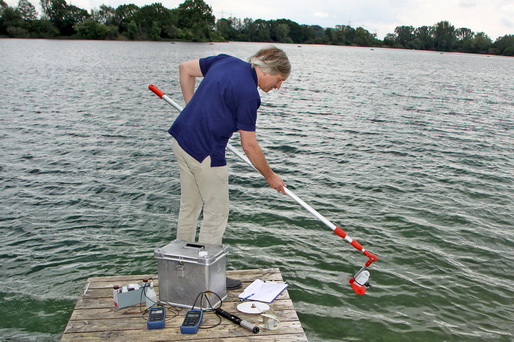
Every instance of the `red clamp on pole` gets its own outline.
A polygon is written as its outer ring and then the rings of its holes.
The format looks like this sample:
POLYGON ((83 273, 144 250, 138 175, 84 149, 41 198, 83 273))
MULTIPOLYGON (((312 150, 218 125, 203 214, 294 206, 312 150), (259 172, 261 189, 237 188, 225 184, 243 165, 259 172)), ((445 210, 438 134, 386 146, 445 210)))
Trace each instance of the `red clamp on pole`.
POLYGON ((366 262, 365 266, 367 267, 371 265, 371 263, 376 262, 378 259, 378 257, 370 252, 365 250, 364 252, 363 250, 363 254, 367 256, 370 259, 366 262))

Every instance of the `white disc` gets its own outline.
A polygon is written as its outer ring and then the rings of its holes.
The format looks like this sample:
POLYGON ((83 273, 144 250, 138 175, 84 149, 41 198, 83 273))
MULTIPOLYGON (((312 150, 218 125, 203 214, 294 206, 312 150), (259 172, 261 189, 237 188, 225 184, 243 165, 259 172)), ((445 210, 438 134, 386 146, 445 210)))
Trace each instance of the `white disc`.
POLYGON ((239 304, 236 308, 241 312, 249 314, 260 314, 270 309, 269 305, 259 302, 246 302, 239 304))

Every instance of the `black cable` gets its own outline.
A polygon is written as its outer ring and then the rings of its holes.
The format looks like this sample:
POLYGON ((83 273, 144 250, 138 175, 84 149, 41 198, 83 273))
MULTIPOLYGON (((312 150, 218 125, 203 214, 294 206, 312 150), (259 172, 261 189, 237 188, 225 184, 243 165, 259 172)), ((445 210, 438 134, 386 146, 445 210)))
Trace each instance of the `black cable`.
MULTIPOLYGON (((204 291, 202 294, 202 299, 205 297, 209 305, 210 309, 208 310, 204 310, 204 312, 215 312, 215 308, 213 308, 208 296, 205 294, 210 293, 211 293, 217 297, 219 298, 220 304, 218 307, 219 308, 222 304, 222 298, 216 293, 212 291, 204 291)), ((215 324, 210 326, 199 326, 200 329, 210 329, 220 325, 222 321, 221 317, 219 315, 215 315, 217 316, 219 320, 218 323, 215 324)), ((203 307, 203 303, 201 302, 202 307, 203 307)))
POLYGON ((197 302, 201 295, 200 304, 200 309, 205 312, 210 312, 215 310, 217 308, 213 308, 207 295, 208 294, 212 294, 219 298, 220 303, 218 307, 222 306, 222 298, 216 293, 212 291, 208 290, 198 294, 190 310, 194 310, 195 307, 197 302), (203 300, 204 296, 209 305, 210 309, 203 310, 203 300))
MULTIPOLYGON (((223 319, 214 311, 221 306, 223 301, 221 297, 216 293, 208 290, 198 294, 190 310, 194 310, 199 298, 200 300, 200 308, 202 311, 207 313, 210 312, 214 313, 219 319, 218 323, 210 326, 199 326, 200 329, 210 329, 216 327, 220 325, 223 319), (215 309, 212 305, 207 294, 212 294, 216 296, 219 300, 219 305, 215 309), (210 307, 207 309, 203 309, 203 303, 204 297, 210 307)), ((166 320, 172 319, 178 316, 183 309, 179 307, 176 307, 169 303, 165 302, 161 302, 161 305, 166 307, 167 311, 173 313, 173 316, 166 314, 166 320)), ((146 295, 146 288, 151 285, 145 283, 143 286, 143 290, 141 296, 146 295)), ((147 320, 146 315, 148 312, 147 308, 146 310, 142 311, 142 318, 147 320)), ((141 308, 141 302, 140 305, 141 308)))
MULTIPOLYGON (((209 291, 205 291, 198 294, 191 308, 192 311, 195 308, 199 298, 200 298, 200 309, 204 312, 214 312, 215 310, 210 302, 209 298, 206 294, 212 294, 219 298, 220 303, 219 308, 222 304, 222 298, 216 293, 212 291, 208 290, 209 291), (205 299, 209 305, 209 309, 203 309, 203 303, 204 297, 205 299)), ((221 324, 221 318, 217 314, 219 321, 217 324, 210 326, 199 326, 200 329, 210 329, 215 327, 221 324)))
MULTIPOLYGON (((143 279, 142 289, 140 297, 140 310, 142 313, 142 319, 147 320, 146 314, 150 311, 148 309, 142 310, 143 295, 146 299, 150 299, 154 304, 160 304, 159 300, 156 302, 147 296, 147 289, 150 288, 150 281, 153 281, 153 278, 149 278, 149 279, 145 281, 143 279)), ((168 303, 165 302, 160 305, 163 307, 165 307, 168 313, 166 315, 166 321, 170 320, 176 317, 180 314, 181 308, 176 307, 168 303)))
MULTIPOLYGON (((146 288, 148 285, 148 283, 146 282, 144 282, 142 288, 143 288, 140 295, 139 305, 140 307, 140 311, 142 311, 142 307, 141 303, 143 302, 143 294, 146 298, 146 288)), ((145 310, 143 311, 143 315, 148 311, 145 307, 145 310)))
POLYGON ((215 315, 218 317, 219 321, 219 322, 213 325, 209 326, 204 326, 200 325, 199 328, 200 329, 209 329, 214 328, 220 325, 222 321, 221 317, 219 315, 215 315))

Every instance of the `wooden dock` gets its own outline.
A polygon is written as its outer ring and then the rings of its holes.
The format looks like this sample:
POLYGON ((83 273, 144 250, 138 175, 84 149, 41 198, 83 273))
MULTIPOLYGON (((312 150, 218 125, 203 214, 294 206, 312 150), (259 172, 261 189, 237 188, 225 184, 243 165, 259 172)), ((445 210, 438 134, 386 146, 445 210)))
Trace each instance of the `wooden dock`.
MULTIPOLYGON (((120 309, 114 308, 112 290, 113 286, 117 284, 127 284, 140 282, 145 278, 153 278, 158 294, 158 277, 154 275, 137 275, 131 276, 96 277, 88 279, 83 292, 77 303, 63 334, 61 341, 116 341, 124 342, 135 341, 139 342, 160 341, 269 341, 285 342, 307 341, 306 337, 292 302, 286 289, 278 298, 269 305, 280 321, 278 330, 268 330, 261 328, 259 333, 255 334, 248 330, 222 317, 221 323, 213 328, 200 329, 197 334, 181 334, 180 329, 186 309, 179 309, 177 316, 173 317, 173 311, 168 310, 165 329, 148 330, 144 303, 120 309)), ((239 279, 243 282, 243 288, 227 292, 228 297, 223 301, 222 309, 231 313, 257 326, 262 325, 262 316, 242 313, 237 310, 237 306, 240 302, 238 295, 250 284, 257 279, 268 281, 283 281, 279 268, 271 269, 255 269, 249 270, 227 271, 227 276, 232 278, 239 279)), ((213 313, 205 313, 202 326, 207 327, 215 325, 219 322, 219 318, 213 313)))

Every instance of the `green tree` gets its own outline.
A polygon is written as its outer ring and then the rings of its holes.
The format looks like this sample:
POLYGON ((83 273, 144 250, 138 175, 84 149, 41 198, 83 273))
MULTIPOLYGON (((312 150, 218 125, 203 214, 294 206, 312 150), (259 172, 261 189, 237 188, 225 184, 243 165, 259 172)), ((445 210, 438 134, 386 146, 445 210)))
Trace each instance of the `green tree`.
POLYGON ((27 0, 19 0, 17 8, 23 20, 28 21, 33 21, 37 20, 37 12, 34 6, 27 0))
POLYGON ((41 19, 30 22, 30 34, 32 38, 53 38, 59 35, 59 31, 49 20, 45 19, 41 19))
POLYGON ((306 32, 304 36, 305 36, 305 41, 302 43, 322 44, 325 37, 325 31, 321 26, 317 25, 313 25, 311 26, 306 26, 305 28, 306 32))
POLYGON ((137 39, 139 35, 139 31, 137 25, 134 20, 132 20, 126 25, 127 31, 127 35, 129 39, 133 40, 137 39))
POLYGON ((326 44, 336 44, 336 30, 333 28, 326 28, 325 31, 324 39, 323 43, 326 44))
POLYGON ((367 30, 361 27, 358 27, 355 32, 355 39, 353 43, 356 45, 361 46, 376 46, 377 44, 376 34, 372 34, 367 30))
POLYGON ((73 5, 68 5, 65 0, 41 0, 41 3, 44 13, 60 32, 61 35, 66 36, 70 36, 76 33, 74 26, 84 21, 89 18, 88 12, 73 5))
POLYGON ((492 40, 483 32, 478 32, 474 37, 472 41, 471 47, 471 51, 469 52, 480 53, 488 53, 488 52, 492 45, 492 40))
POLYGON ((85 10, 73 5, 67 5, 64 20, 64 26, 60 29, 62 34, 66 36, 70 36, 76 33, 74 26, 85 21, 90 17, 89 13, 85 10))
POLYGON ((165 7, 160 3, 156 3, 141 7, 139 11, 135 13, 134 17, 135 21, 138 26, 139 32, 141 39, 159 40, 165 38, 161 35, 165 26, 173 21, 173 16, 170 10, 165 7))
POLYGON ((384 45, 385 45, 392 48, 395 47, 401 47, 396 41, 396 35, 392 33, 388 33, 384 38, 383 43, 384 41, 384 45))
POLYGON ((153 22, 151 27, 148 33, 148 37, 152 40, 160 40, 161 38, 161 33, 163 32, 162 27, 158 22, 153 22))
POLYGON ((78 38, 98 40, 102 40, 106 38, 109 31, 108 27, 105 25, 97 22, 93 20, 86 20, 85 22, 79 23, 75 25, 76 34, 78 38))
POLYGON ((263 19, 258 19, 254 21, 249 18, 244 18, 242 28, 241 30, 244 41, 261 42, 272 42, 271 33, 271 25, 269 21, 261 20, 263 19))
POLYGON ((514 56, 514 35, 507 35, 500 37, 494 42, 493 46, 498 50, 500 54, 502 54, 506 56, 514 56))
MULTIPOLYGON (((258 23, 253 20, 254 19, 249 18, 245 18, 242 22, 241 28, 239 29, 240 35, 241 33, 240 39, 243 41, 260 41, 257 39, 258 31, 258 23)), ((265 41, 269 41, 270 37, 269 39, 265 41)), ((269 37, 269 32, 268 35, 269 37)))
POLYGON ((238 20, 235 18, 221 18, 223 19, 219 19, 216 23, 216 31, 220 33, 223 38, 227 41, 233 41, 238 40, 239 36, 239 33, 234 24, 238 20))
POLYGON ((42 9, 42 18, 47 19, 48 19, 47 13, 49 9, 50 5, 50 0, 40 0, 40 5, 42 9))
POLYGON ((135 15, 139 12, 140 8, 132 3, 128 5, 121 5, 116 8, 114 15, 112 19, 112 24, 118 26, 119 33, 127 33, 130 39, 136 39, 137 34, 137 26, 135 22, 135 15), (130 35, 128 32, 130 27, 130 35))
POLYGON ((113 7, 105 5, 101 5, 99 9, 97 10, 91 10, 91 19, 96 22, 102 24, 114 24, 114 20, 116 12, 116 11, 113 7))
POLYGON ((7 33, 6 32, 4 25, 4 21, 3 16, 4 10, 8 8, 9 7, 5 1, 4 0, 0 0, 0 35, 3 34, 7 33))
POLYGON ((405 48, 413 48, 412 44, 410 43, 414 40, 415 36, 415 30, 413 26, 399 26, 395 28, 396 39, 395 37, 395 39, 396 43, 405 48))
POLYGON ((276 42, 285 43, 291 43, 293 42, 289 35, 289 27, 287 24, 283 23, 283 24, 274 25, 273 35, 276 42))
MULTIPOLYGON (((184 36, 184 31, 173 24, 169 25, 166 25, 163 30, 163 35, 171 39, 182 39, 184 36)), ((221 41, 224 39, 220 35, 218 40, 221 41)))
POLYGON ((447 21, 441 21, 435 25, 434 31, 435 49, 442 51, 452 51, 454 47, 456 42, 455 27, 447 21))
POLYGON ((355 34, 356 30, 350 26, 348 25, 336 25, 334 33, 334 37, 332 37, 332 44, 341 45, 351 45, 355 39, 355 34))
POLYGON ((215 18, 212 11, 212 8, 202 0, 186 0, 184 3, 180 4, 177 10, 178 20, 178 26, 184 29, 190 30, 192 36, 192 40, 197 41, 203 41, 211 39, 211 33, 215 25, 215 18))
POLYGON ((29 38, 29 33, 26 27, 26 24, 22 17, 21 13, 16 9, 8 6, 2 10, 2 33, 6 34, 10 37, 17 38, 29 38))
POLYGON ((433 27, 427 26, 421 26, 415 30, 415 35, 417 40, 419 44, 419 46, 415 48, 425 50, 432 49, 434 45, 433 32, 433 27))
POLYGON ((460 28, 455 31, 457 42, 457 50, 467 52, 471 51, 471 45, 475 35, 473 31, 468 28, 460 28))
MULTIPOLYGON (((297 23, 288 19, 280 19, 272 22, 273 31, 280 30, 280 35, 287 33, 287 37, 281 37, 282 42, 295 43, 302 43, 304 40, 304 31, 302 27, 297 23), (282 25, 287 25, 287 31, 284 26, 279 29, 278 26, 282 25)), ((279 41, 281 40, 276 40, 279 41)))

